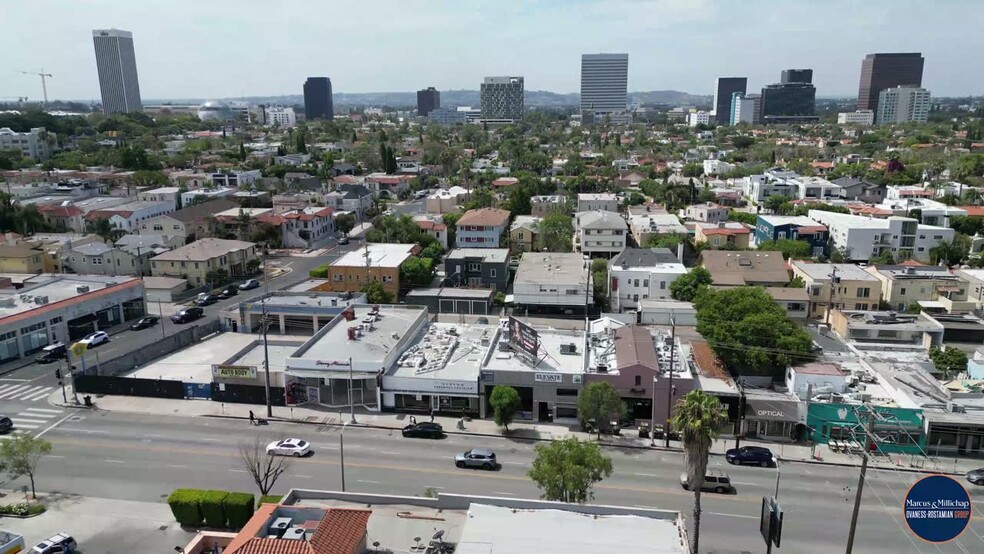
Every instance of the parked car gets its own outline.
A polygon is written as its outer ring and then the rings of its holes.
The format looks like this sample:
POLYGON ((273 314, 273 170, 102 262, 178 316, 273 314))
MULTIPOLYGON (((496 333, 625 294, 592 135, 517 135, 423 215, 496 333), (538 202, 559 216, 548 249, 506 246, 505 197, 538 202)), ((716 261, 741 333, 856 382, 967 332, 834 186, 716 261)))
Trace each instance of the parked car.
POLYGON ((729 449, 726 453, 726 461, 731 464, 743 465, 745 464, 758 465, 762 467, 770 467, 774 462, 774 457, 772 452, 768 448, 753 446, 746 446, 735 449, 729 449))
POLYGON ((59 341, 53 344, 42 348, 41 353, 36 357, 35 361, 42 364, 52 363, 58 360, 67 358, 67 346, 59 341))
POLYGON ((230 298, 238 294, 238 288, 234 285, 228 285, 220 291, 218 297, 221 299, 225 299, 230 298))
POLYGON ((238 289, 243 291, 250 290, 260 287, 260 282, 256 279, 248 279, 239 285, 238 289))
POLYGON ((412 438, 424 438, 439 439, 444 436, 443 428, 440 424, 431 422, 420 422, 422 423, 411 424, 404 427, 401 432, 403 437, 412 438))
POLYGON ((966 476, 967 480, 973 484, 978 485, 984 485, 984 468, 980 468, 969 471, 966 476))
POLYGON ((188 307, 171 316, 171 320, 173 323, 180 324, 187 323, 202 317, 205 313, 201 307, 188 307))
POLYGON ((200 297, 194 302, 198 306, 206 306, 211 305, 216 303, 221 299, 216 295, 209 294, 200 297))
POLYGON ((4 415, 0 415, 0 434, 5 434, 10 432, 13 428, 13 422, 9 417, 4 415))
POLYGON ((477 448, 455 455, 455 463, 456 467, 461 468, 471 467, 472 468, 479 468, 489 470, 495 469, 498 465, 495 453, 491 449, 485 448, 477 448))
POLYGON ((340 245, 345 245, 349 244, 349 238, 346 236, 341 236, 343 237, 339 238, 337 244, 340 245))
MULTIPOLYGON (((720 470, 709 469, 706 473, 704 481, 701 487, 701 491, 710 491, 718 493, 730 493, 735 491, 728 475, 720 470)), ((682 473, 680 477, 681 486, 686 490, 691 490, 687 473, 682 473)))
POLYGON ((74 538, 69 534, 62 532, 46 540, 39 543, 33 547, 31 552, 34 554, 45 554, 68 553, 75 552, 78 546, 74 538))
POLYGON ((84 344, 89 348, 92 348, 104 343, 108 343, 110 341, 109 336, 105 331, 98 331, 89 334, 77 342, 84 344))
POLYGON ((130 327, 130 329, 136 331, 148 328, 157 325, 160 319, 158 316, 145 316, 134 322, 130 327))
POLYGON ((273 442, 267 446, 266 451, 268 455, 277 455, 298 457, 306 455, 310 453, 310 444, 302 439, 292 438, 287 438, 282 440, 273 442))

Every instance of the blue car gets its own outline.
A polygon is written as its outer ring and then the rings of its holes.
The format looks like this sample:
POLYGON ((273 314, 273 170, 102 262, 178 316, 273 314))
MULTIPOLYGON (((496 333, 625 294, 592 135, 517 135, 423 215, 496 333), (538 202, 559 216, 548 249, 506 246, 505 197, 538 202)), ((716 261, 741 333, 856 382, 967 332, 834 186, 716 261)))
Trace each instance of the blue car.
POLYGON ((758 465, 762 467, 770 467, 774 462, 774 457, 771 451, 767 448, 754 446, 747 446, 735 449, 731 449, 726 452, 726 461, 731 464, 742 465, 747 464, 754 465, 758 465))

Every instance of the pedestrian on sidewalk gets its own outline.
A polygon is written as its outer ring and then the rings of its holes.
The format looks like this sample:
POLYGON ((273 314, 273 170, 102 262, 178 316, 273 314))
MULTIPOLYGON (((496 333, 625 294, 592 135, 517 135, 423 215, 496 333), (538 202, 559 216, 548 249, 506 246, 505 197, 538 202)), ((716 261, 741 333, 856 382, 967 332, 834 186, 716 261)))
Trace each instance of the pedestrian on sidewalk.
POLYGON ((435 417, 435 413, 433 407, 430 412, 430 422, 432 422, 433 424, 435 417))
POLYGON ((417 422, 415 417, 412 414, 409 419, 411 425, 416 425, 417 422))
POLYGON ((249 417, 250 425, 255 425, 256 421, 254 413, 251 409, 249 412, 249 417))

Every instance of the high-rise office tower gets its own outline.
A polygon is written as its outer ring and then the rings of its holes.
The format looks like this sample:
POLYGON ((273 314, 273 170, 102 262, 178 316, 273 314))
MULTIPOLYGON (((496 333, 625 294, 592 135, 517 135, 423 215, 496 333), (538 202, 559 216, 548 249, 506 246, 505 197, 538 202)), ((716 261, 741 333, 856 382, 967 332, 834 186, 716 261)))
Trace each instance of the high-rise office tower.
POLYGON ((103 110, 106 114, 137 112, 142 111, 142 106, 135 59, 133 40, 131 32, 116 29, 92 30, 103 110))
POLYGON ((761 96, 758 94, 746 94, 734 93, 732 103, 732 115, 730 125, 736 125, 743 122, 752 125, 761 123, 761 96))
POLYGON ((628 54, 622 53, 601 53, 599 54, 582 54, 581 65, 580 109, 584 120, 607 114, 621 113, 627 111, 627 94, 628 54))
POLYGON ((417 92, 417 110, 419 116, 428 116, 432 111, 441 107, 440 96, 440 92, 433 87, 428 87, 427 89, 419 90, 417 92))
POLYGON ((735 93, 746 94, 747 78, 743 77, 718 77, 716 84, 714 98, 714 112, 715 120, 718 125, 727 125, 730 123, 732 111, 732 98, 735 93))
POLYGON ((303 86, 305 115, 307 120, 333 120, 333 107, 332 90, 330 78, 326 77, 308 77, 303 86))
POLYGON ((524 78, 520 76, 500 76, 496 77, 485 77, 480 89, 482 120, 510 120, 515 121, 521 119, 524 113, 524 78))
POLYGON ((885 124, 911 122, 926 123, 931 103, 931 95, 929 91, 923 88, 910 85, 884 89, 880 92, 878 102, 878 110, 874 121, 879 124, 885 124))
POLYGON ((789 83, 812 83, 813 71, 812 69, 786 69, 781 71, 781 78, 780 83, 784 84, 789 83))
POLYGON ((924 64, 924 59, 920 53, 877 53, 867 55, 862 63, 857 106, 857 110, 871 110, 877 112, 877 104, 880 92, 885 89, 901 86, 910 86, 921 87, 921 83, 924 64))

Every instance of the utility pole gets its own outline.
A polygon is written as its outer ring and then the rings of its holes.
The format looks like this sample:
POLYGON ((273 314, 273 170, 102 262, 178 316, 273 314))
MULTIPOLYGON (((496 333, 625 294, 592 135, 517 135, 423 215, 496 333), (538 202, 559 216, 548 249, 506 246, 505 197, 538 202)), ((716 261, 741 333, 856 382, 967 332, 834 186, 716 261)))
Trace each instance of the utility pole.
POLYGON ((348 361, 349 369, 348 397, 350 408, 350 421, 349 423, 353 424, 357 423, 354 413, 353 385, 353 359, 350 357, 348 361))
POLYGON ((671 425, 672 404, 673 396, 673 379, 674 367, 675 345, 675 317, 671 315, 671 344, 669 366, 669 377, 667 395, 667 413, 664 440, 664 447, 669 448, 671 425))
POLYGON ((846 550, 846 554, 852 554, 855 536, 856 527, 865 480, 869 456, 869 441, 872 440, 875 418, 874 411, 868 406, 865 407, 869 410, 863 445, 863 457, 855 500, 851 520, 846 550))
POLYGON ((739 391, 738 416, 736 420, 735 429, 735 449, 739 449, 746 406, 746 400, 744 388, 740 380, 735 380, 739 391))
POLYGON ((829 325, 831 312, 833 308, 833 300, 835 287, 841 280, 836 276, 837 270, 835 266, 830 275, 830 282, 829 286, 827 308, 825 316, 825 324, 829 325))

